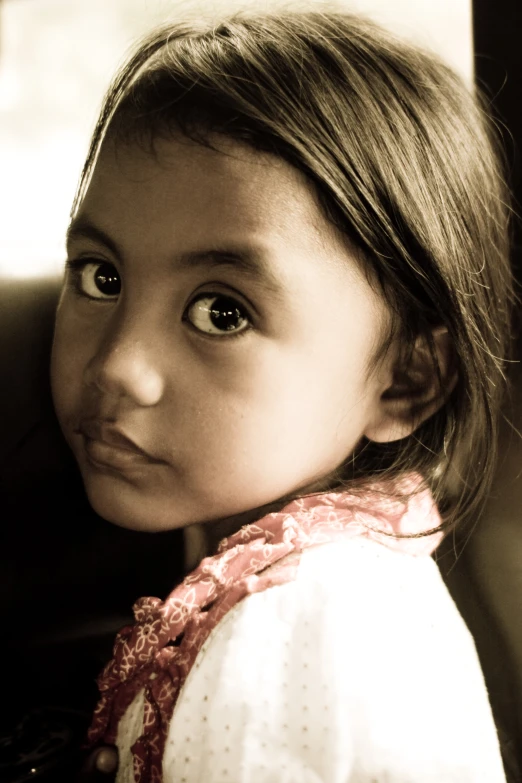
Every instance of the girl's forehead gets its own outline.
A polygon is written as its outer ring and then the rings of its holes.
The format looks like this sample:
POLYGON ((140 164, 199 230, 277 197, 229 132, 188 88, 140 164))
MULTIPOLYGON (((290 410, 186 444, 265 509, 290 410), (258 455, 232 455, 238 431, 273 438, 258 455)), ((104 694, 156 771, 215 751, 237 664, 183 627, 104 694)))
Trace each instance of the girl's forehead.
POLYGON ((255 150, 247 145, 223 137, 211 138, 212 148, 183 137, 156 140, 152 151, 135 144, 119 144, 109 139, 103 146, 93 171, 93 175, 79 211, 80 215, 99 216, 102 220, 125 224, 130 215, 140 214, 145 225, 152 226, 161 222, 170 224, 173 230, 182 222, 185 234, 189 228, 197 229, 199 235, 216 232, 222 236, 230 234, 267 241, 276 240, 320 248, 327 244, 346 245, 347 241, 328 220, 323 213, 315 190, 303 173, 276 155, 255 150))
POLYGON ((215 150, 184 138, 158 141, 153 152, 137 145, 105 143, 98 158, 90 184, 69 232, 69 238, 104 236, 120 249, 121 257, 129 255, 158 259, 197 257, 237 256, 263 259, 264 266, 286 286, 292 286, 296 276, 314 281, 329 278, 333 286, 340 280, 361 285, 367 281, 360 260, 345 236, 328 221, 322 211, 315 191, 303 173, 275 155, 254 150, 243 144, 218 138, 215 150))
POLYGON ((142 186, 148 182, 151 187, 170 184, 169 193, 191 184, 191 190, 205 188, 219 190, 222 198, 237 193, 259 199, 270 189, 271 203, 284 199, 291 208, 316 207, 313 189, 300 171, 276 155, 255 150, 249 146, 224 137, 209 137, 209 146, 181 136, 166 139, 156 139, 151 148, 144 148, 137 144, 106 142, 103 146, 94 171, 93 182, 101 178, 106 187, 111 185, 111 180, 120 182, 124 179, 142 186))

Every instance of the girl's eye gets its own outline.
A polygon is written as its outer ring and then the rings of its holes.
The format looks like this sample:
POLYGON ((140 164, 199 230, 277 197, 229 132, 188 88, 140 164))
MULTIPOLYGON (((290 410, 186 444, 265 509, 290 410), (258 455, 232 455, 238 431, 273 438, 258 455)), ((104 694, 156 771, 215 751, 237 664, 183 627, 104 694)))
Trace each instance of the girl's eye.
POLYGON ((225 295, 215 295, 203 294, 189 305, 186 318, 199 331, 212 335, 227 335, 232 336, 249 328, 250 321, 243 307, 234 299, 225 295))
POLYGON ((79 266, 72 266, 75 284, 80 293, 87 297, 92 299, 105 300, 114 299, 118 297, 121 291, 121 279, 119 274, 114 265, 108 262, 87 262, 79 266))

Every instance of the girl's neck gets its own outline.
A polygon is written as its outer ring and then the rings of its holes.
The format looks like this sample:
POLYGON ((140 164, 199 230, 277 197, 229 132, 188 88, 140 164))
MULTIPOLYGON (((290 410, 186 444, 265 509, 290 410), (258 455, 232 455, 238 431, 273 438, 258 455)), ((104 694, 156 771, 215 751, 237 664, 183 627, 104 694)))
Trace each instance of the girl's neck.
POLYGON ((228 518, 193 524, 188 526, 184 530, 185 552, 185 569, 187 573, 194 569, 204 557, 211 556, 216 553, 220 541, 236 532, 245 525, 252 523, 268 514, 281 509, 290 501, 286 498, 266 505, 228 518))
POLYGON ((187 573, 193 570, 204 557, 215 555, 220 541, 236 532, 245 525, 250 524, 262 518, 268 514, 279 511, 297 497, 320 492, 339 490, 339 481, 337 476, 329 476, 318 480, 286 496, 260 507, 227 518, 192 524, 184 529, 185 551, 185 568, 187 573))

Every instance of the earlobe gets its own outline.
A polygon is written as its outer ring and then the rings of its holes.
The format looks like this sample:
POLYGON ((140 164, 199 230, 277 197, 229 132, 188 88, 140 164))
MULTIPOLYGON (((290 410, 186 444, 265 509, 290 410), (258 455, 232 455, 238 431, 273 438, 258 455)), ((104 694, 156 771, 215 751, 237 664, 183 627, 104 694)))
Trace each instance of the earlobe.
POLYGON ((405 438, 411 434, 425 421, 440 409, 451 393, 457 381, 457 372, 455 366, 453 348, 446 328, 438 327, 432 331, 430 337, 424 335, 418 337, 411 353, 406 359, 391 359, 393 365, 390 369, 391 381, 382 392, 376 404, 375 417, 364 433, 367 438, 375 442, 389 442, 405 438))

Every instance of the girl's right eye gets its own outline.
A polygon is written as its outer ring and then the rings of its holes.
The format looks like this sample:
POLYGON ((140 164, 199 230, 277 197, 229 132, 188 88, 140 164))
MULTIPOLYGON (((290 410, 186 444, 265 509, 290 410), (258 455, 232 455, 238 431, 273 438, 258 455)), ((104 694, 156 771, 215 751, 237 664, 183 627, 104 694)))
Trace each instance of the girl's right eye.
POLYGON ((113 300, 117 298, 121 291, 121 278, 115 266, 108 262, 86 261, 80 263, 76 262, 68 265, 70 272, 73 277, 73 282, 76 289, 79 294, 91 299, 102 301, 113 300))

